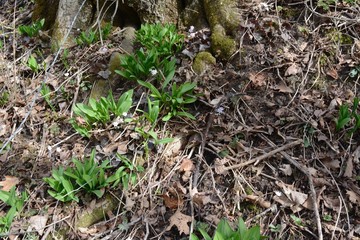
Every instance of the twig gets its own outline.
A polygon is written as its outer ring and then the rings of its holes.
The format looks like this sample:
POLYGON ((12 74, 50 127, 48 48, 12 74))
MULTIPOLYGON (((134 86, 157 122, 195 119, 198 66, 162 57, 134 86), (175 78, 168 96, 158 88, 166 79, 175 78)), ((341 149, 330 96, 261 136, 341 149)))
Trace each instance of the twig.
POLYGON ((214 119, 214 113, 210 113, 206 126, 205 130, 204 131, 201 135, 202 141, 201 140, 200 152, 198 156, 198 161, 196 165, 195 172, 194 170, 193 188, 197 188, 198 181, 199 177, 200 166, 202 161, 203 161, 203 157, 206 141, 208 133, 214 119))
MULTIPOLYGON (((299 139, 295 141, 287 144, 274 150, 264 154, 256 158, 250 160, 243 163, 237 164, 227 167, 224 168, 224 171, 233 170, 231 169, 241 168, 250 165, 254 163, 258 163, 263 160, 285 150, 293 147, 302 143, 303 141, 300 139, 299 139)), ((275 143, 274 146, 276 146, 275 143)))
MULTIPOLYGON (((318 238, 319 240, 323 240, 322 225, 317 202, 317 198, 316 193, 311 174, 309 172, 306 167, 301 165, 289 155, 285 152, 283 150, 279 153, 284 157, 294 166, 303 173, 307 176, 311 193, 311 198, 314 212, 317 226, 318 234, 318 238)), ((276 145, 269 139, 263 135, 259 135, 265 140, 267 141, 270 146, 275 147, 276 145)), ((294 142, 293 143, 300 141, 298 140, 294 142)))

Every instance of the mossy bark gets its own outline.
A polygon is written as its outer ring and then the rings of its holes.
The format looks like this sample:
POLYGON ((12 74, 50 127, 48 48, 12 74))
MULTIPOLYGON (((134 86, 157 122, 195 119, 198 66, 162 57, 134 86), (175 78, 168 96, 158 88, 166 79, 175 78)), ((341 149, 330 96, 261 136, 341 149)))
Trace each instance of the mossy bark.
POLYGON ((236 30, 240 25, 240 20, 241 22, 239 11, 237 7, 237 0, 203 0, 205 12, 212 32, 211 47, 212 51, 215 55, 217 57, 224 60, 228 60, 236 51, 237 45, 235 39, 236 30))

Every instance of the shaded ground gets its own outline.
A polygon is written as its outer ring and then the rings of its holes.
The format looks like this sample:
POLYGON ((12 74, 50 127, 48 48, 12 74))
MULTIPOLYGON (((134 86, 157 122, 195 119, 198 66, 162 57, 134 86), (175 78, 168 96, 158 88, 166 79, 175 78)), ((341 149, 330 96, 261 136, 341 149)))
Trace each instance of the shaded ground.
MULTIPOLYGON (((160 135, 182 138, 181 144, 171 144, 153 150, 143 164, 145 170, 137 184, 127 191, 108 189, 108 193, 120 201, 115 211, 105 213, 105 219, 85 229, 75 230, 73 227, 80 212, 87 208, 92 208, 97 200, 83 196, 79 204, 64 204, 56 201, 47 194, 47 186, 41 178, 49 176, 52 168, 71 165, 71 157, 81 158, 95 148, 99 161, 114 157, 114 152, 121 151, 131 158, 143 154, 142 148, 133 137, 133 126, 123 126, 120 130, 110 127, 105 131, 95 132, 89 140, 75 133, 69 122, 74 101, 81 102, 87 99, 91 85, 99 72, 106 70, 111 53, 118 49, 119 43, 114 35, 104 43, 105 48, 99 44, 83 48, 73 47, 66 60, 60 58, 51 67, 45 78, 44 72, 35 75, 25 64, 30 54, 36 54, 37 58, 51 64, 54 58, 45 33, 39 38, 26 38, 13 31, 14 1, 0 2, 0 32, 3 46, 0 50, 0 95, 8 92, 11 96, 0 105, 0 144, 12 138, 9 149, 0 154, 0 176, 13 176, 20 180, 16 190, 29 192, 29 197, 23 210, 13 224, 10 232, 25 239, 39 239, 43 236, 50 236, 60 229, 66 229, 68 239, 84 239, 109 237, 109 239, 182 239, 188 235, 191 223, 202 222, 214 226, 224 217, 233 221, 243 216, 249 226, 259 224, 262 233, 272 239, 316 239, 322 233, 325 239, 360 239, 360 218, 358 209, 360 204, 359 133, 348 134, 351 124, 344 130, 336 131, 335 124, 340 104, 351 104, 357 95, 358 74, 354 72, 359 65, 360 50, 359 31, 360 7, 356 4, 340 3, 328 10, 292 1, 270 3, 260 2, 240 5, 243 23, 240 27, 239 52, 227 63, 219 63, 205 74, 198 76, 191 69, 191 60, 185 55, 179 54, 179 69, 175 77, 180 81, 190 80, 198 83, 197 91, 203 94, 191 109, 197 120, 175 119, 166 124, 160 123, 157 129, 160 135), (43 81, 52 89, 51 101, 56 110, 51 109, 37 92, 43 81), (28 219, 35 216, 46 216, 46 225, 34 224, 28 219), (316 192, 316 209, 311 198, 311 186, 316 192), (45 231, 35 231, 38 225, 45 231), (321 223, 321 233, 316 228, 321 223)), ((16 15, 16 26, 30 23, 31 5, 23 1, 17 4, 16 15)), ((124 91, 127 83, 120 83, 115 96, 124 91)), ((137 102, 143 92, 137 85, 135 97, 137 102)), ((0 217, 6 213, 7 207, 1 204, 0 217)))

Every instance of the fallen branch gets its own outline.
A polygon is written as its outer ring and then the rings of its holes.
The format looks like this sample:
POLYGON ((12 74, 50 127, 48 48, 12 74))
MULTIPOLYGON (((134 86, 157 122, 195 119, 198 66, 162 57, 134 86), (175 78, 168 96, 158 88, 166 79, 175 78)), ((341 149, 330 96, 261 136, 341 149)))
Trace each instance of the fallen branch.
POLYGON ((224 171, 232 170, 233 169, 240 168, 253 164, 257 164, 261 161, 276 154, 285 150, 293 147, 302 143, 303 141, 300 139, 282 146, 277 149, 274 149, 274 150, 264 154, 260 156, 245 162, 237 164, 227 167, 224 168, 224 171))

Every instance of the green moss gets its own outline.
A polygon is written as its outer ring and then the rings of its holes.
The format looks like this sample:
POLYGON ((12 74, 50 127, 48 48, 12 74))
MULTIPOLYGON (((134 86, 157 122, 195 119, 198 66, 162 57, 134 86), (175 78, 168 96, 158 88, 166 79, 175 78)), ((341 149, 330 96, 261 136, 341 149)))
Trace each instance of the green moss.
POLYGON ((235 53, 236 49, 236 43, 234 39, 229 36, 225 35, 225 31, 221 25, 216 25, 213 30, 211 37, 211 41, 212 43, 211 48, 216 57, 218 57, 221 59, 226 60, 228 59, 235 53))
POLYGON ((198 74, 200 74, 206 71, 209 67, 209 65, 215 65, 216 63, 216 59, 208 52, 201 52, 196 55, 196 56, 193 63, 193 70, 198 74))

